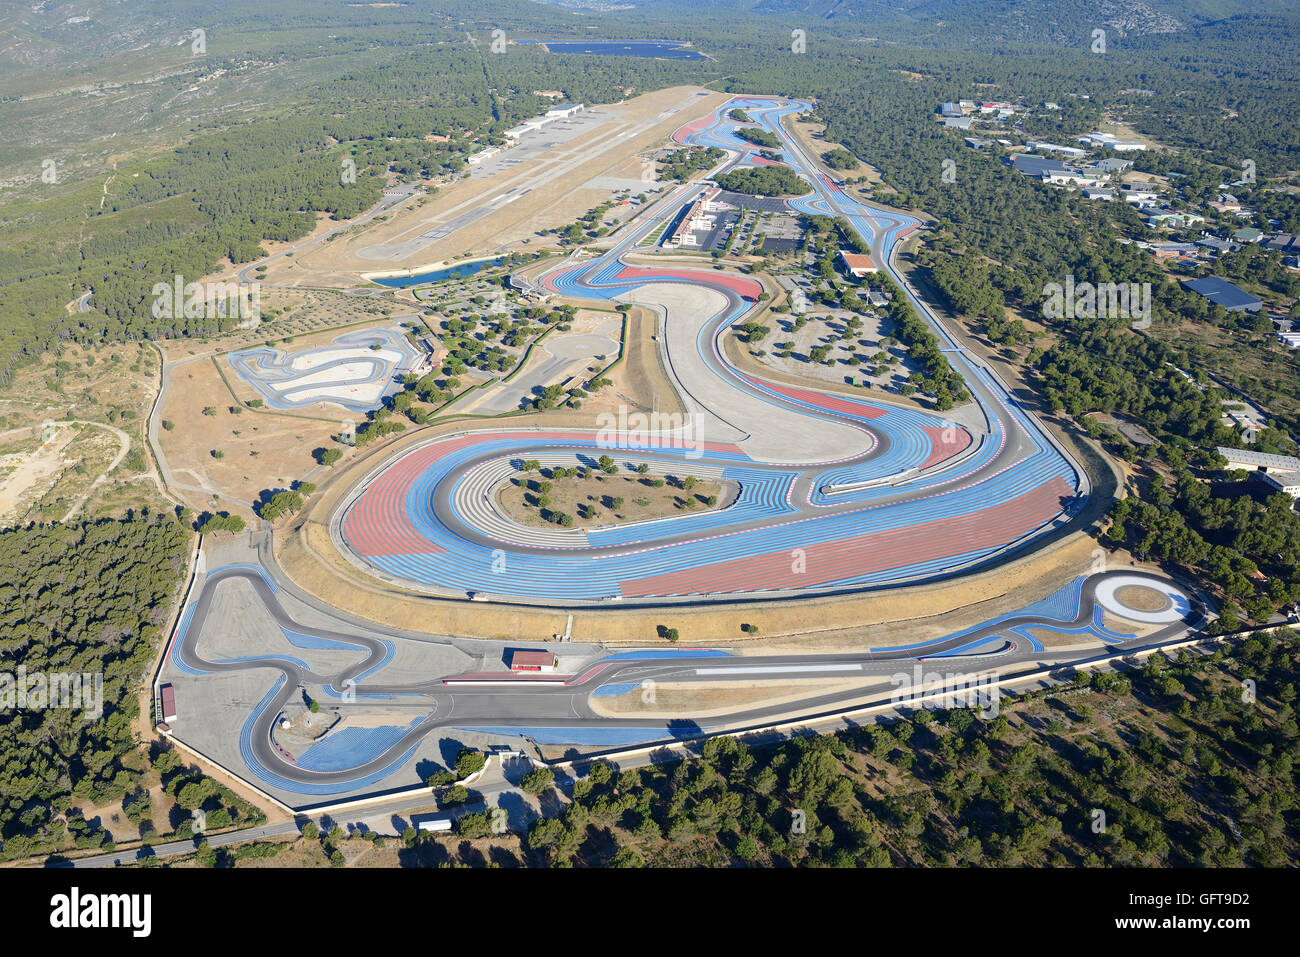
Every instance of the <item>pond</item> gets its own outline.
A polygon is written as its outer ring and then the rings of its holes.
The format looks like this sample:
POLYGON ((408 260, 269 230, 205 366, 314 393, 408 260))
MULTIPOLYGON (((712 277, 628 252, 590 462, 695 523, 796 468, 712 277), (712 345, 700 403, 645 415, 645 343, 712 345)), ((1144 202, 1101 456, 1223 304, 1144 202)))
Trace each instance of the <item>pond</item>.
POLYGON ((545 48, 553 53, 624 56, 681 60, 702 60, 707 58, 695 49, 688 48, 676 41, 541 41, 545 48))
POLYGON ((371 279, 376 284, 390 288, 403 288, 472 275, 482 270, 503 263, 506 257, 496 257, 496 258, 467 262, 445 267, 438 270, 416 274, 411 276, 399 276, 371 279))

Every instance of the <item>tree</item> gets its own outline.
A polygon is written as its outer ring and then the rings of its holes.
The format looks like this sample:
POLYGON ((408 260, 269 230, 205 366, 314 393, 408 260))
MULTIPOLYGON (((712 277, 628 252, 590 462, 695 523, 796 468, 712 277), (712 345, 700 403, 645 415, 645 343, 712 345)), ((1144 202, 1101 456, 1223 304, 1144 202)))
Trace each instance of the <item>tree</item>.
POLYGON ((426 785, 432 789, 448 786, 456 781, 456 774, 452 771, 447 769, 443 769, 435 772, 426 779, 426 785))
POLYGON ((464 805, 469 799, 469 790, 462 785, 456 784, 451 787, 441 796, 440 801, 441 805, 445 807, 464 805))
POLYGON ((554 773, 551 768, 544 766, 539 766, 526 773, 520 781, 520 785, 526 792, 535 796, 539 796, 552 786, 554 781, 554 773))
POLYGON ((455 766, 456 774, 459 779, 465 779, 483 769, 486 763, 486 756, 480 751, 469 748, 463 748, 458 755, 455 766))

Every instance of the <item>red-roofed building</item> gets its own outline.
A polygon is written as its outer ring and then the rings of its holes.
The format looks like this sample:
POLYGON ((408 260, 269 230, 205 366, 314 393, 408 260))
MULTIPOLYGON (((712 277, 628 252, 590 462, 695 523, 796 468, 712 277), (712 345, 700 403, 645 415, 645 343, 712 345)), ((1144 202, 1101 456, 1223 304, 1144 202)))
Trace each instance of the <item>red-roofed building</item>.
POLYGON ((169 724, 177 719, 177 712, 175 692, 173 685, 168 682, 160 686, 161 706, 161 713, 159 717, 163 722, 169 724))
POLYGON ((869 255, 840 250, 840 258, 847 272, 855 278, 860 278, 878 272, 878 267, 869 255))
POLYGON ((553 652, 538 650, 514 650, 511 655, 510 671, 551 672, 555 670, 556 662, 556 656, 553 652))

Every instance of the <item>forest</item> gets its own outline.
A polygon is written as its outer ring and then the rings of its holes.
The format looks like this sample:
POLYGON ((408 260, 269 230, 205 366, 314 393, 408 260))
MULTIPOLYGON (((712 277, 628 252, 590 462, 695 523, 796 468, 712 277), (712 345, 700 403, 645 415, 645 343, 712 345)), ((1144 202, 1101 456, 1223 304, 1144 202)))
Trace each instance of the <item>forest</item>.
POLYGON ((0 858, 18 857, 44 845, 75 796, 95 804, 121 798, 138 785, 136 722, 139 717, 137 692, 162 639, 162 632, 176 600, 190 539, 189 532, 170 514, 157 513, 76 525, 33 526, 0 531, 0 671, 12 674, 21 665, 29 674, 70 672, 102 674, 103 716, 86 721, 83 711, 62 708, 0 710, 0 858))
POLYGON ((784 166, 742 168, 715 176, 715 182, 725 190, 752 195, 767 196, 802 196, 811 191, 809 185, 789 168, 784 166))

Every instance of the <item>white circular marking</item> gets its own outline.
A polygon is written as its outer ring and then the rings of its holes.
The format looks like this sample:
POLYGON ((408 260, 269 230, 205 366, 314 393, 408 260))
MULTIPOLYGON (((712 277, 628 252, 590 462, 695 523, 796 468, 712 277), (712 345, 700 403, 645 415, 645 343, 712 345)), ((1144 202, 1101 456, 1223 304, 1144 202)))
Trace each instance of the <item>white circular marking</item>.
POLYGON ((1105 579, 1096 586, 1095 599, 1104 609, 1131 621, 1152 624, 1166 624, 1182 620, 1193 609, 1189 597, 1180 590, 1170 584, 1135 575, 1120 575, 1105 579), (1165 607, 1152 611, 1133 608, 1123 603, 1116 595, 1120 590, 1128 587, 1137 587, 1160 593, 1165 599, 1165 607))

